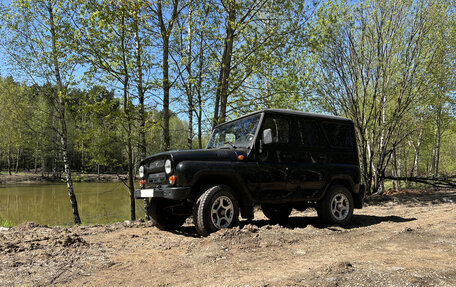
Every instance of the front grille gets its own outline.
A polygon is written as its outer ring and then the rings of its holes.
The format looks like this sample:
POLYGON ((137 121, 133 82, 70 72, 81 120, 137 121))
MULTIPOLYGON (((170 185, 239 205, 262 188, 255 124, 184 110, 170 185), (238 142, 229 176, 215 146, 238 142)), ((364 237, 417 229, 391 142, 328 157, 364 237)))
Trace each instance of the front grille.
POLYGON ((162 159, 158 160, 156 160, 149 163, 148 169, 151 170, 155 170, 164 168, 164 160, 162 159))
POLYGON ((166 175, 163 171, 162 173, 153 173, 148 175, 148 183, 156 185, 158 185, 166 183, 166 175))

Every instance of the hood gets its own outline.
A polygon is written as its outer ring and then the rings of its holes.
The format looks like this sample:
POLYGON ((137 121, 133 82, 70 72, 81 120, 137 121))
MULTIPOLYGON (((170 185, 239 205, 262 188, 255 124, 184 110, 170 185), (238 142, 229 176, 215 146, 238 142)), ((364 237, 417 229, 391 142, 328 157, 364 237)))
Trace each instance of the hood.
POLYGON ((176 150, 159 153, 148 157, 141 162, 141 165, 149 161, 154 159, 167 158, 172 158, 175 163, 186 160, 193 161, 237 161, 239 155, 243 155, 247 157, 248 149, 197 149, 195 150, 176 150))

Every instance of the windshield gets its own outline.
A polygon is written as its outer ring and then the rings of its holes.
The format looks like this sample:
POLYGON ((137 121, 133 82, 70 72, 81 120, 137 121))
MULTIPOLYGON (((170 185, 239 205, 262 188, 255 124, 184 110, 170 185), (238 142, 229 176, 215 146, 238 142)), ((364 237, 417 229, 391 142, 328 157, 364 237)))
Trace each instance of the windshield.
POLYGON ((261 114, 257 114, 240 119, 218 127, 213 131, 212 136, 208 143, 207 148, 246 148, 250 147, 257 129, 261 116, 261 114))

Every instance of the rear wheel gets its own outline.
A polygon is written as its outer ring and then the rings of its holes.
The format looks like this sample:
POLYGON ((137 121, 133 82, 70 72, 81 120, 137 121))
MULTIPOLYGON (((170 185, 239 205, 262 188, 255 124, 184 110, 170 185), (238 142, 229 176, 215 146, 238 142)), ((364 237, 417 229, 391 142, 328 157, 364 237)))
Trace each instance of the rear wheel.
POLYGON ((352 195, 346 187, 339 185, 333 185, 326 194, 324 198, 318 203, 317 210, 318 215, 321 220, 326 223, 330 224, 345 225, 349 223, 352 217, 353 213, 354 203, 352 195))
POLYGON ((151 220, 156 227, 162 230, 168 230, 177 228, 183 225, 187 217, 187 216, 173 213, 172 203, 165 199, 157 198, 152 198, 149 203, 147 212, 151 220))
POLYGON ((292 209, 291 207, 279 205, 263 204, 261 207, 264 215, 272 221, 278 223, 282 223, 287 221, 289 216, 291 213, 292 209))
POLYGON ((237 201, 233 191, 230 187, 223 185, 217 185, 209 188, 204 191, 197 200, 194 207, 193 212, 194 223, 197 231, 201 236, 207 236, 211 233, 219 230, 223 228, 228 228, 234 226, 238 223, 239 209, 237 201))

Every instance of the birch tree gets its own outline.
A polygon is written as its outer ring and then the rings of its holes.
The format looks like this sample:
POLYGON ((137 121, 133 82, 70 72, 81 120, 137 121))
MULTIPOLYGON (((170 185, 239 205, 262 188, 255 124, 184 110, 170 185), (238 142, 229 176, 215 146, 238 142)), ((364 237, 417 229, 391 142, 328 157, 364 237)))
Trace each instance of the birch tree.
POLYGON ((397 137, 397 131, 404 122, 404 115, 410 112, 415 104, 421 102, 428 80, 424 72, 428 64, 427 57, 429 56, 424 48, 424 40, 434 27, 433 21, 429 16, 429 6, 422 1, 374 1, 372 2, 348 5, 344 3, 333 3, 320 11, 319 20, 320 24, 315 27, 320 30, 323 47, 318 53, 315 83, 316 89, 321 106, 328 111, 349 117, 354 120, 358 139, 363 178, 370 192, 382 192, 385 172, 393 152, 398 145, 405 140, 405 135, 397 137))
POLYGON ((8 48, 8 56, 17 69, 22 71, 33 81, 47 81, 53 83, 57 87, 58 93, 53 99, 53 107, 59 123, 58 133, 60 141, 60 151, 63 161, 66 182, 73 213, 74 224, 81 224, 76 197, 74 190, 68 151, 68 135, 66 113, 66 102, 69 87, 73 84, 73 74, 77 65, 74 60, 74 54, 71 46, 72 32, 69 19, 73 14, 70 4, 64 1, 50 0, 31 1, 27 0, 13 0, 9 10, 3 15, 4 28, 8 31, 5 41, 8 48))
MULTIPOLYGON (((130 205, 130 220, 136 220, 136 211, 134 193, 134 146, 135 118, 131 90, 134 72, 135 52, 139 51, 135 47, 135 33, 137 36, 137 25, 134 14, 138 12, 125 2, 102 1, 78 4, 82 12, 76 23, 78 32, 76 38, 78 50, 81 61, 90 64, 87 74, 115 84, 121 92, 122 98, 122 116, 119 121, 125 133, 124 138, 127 156, 127 170, 128 176, 126 185, 129 191, 130 205)), ((138 68, 137 72, 142 68, 138 68)))

